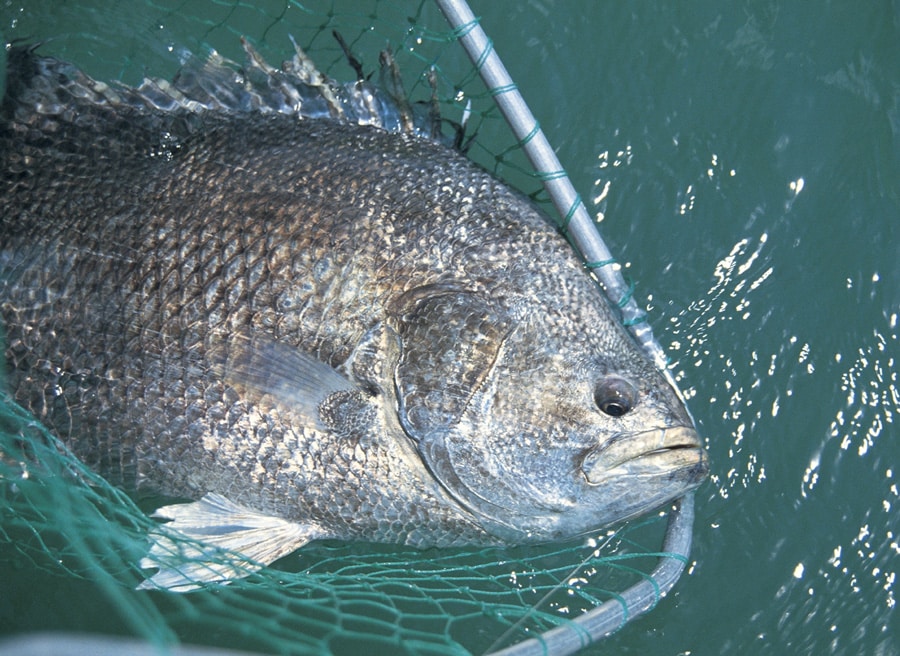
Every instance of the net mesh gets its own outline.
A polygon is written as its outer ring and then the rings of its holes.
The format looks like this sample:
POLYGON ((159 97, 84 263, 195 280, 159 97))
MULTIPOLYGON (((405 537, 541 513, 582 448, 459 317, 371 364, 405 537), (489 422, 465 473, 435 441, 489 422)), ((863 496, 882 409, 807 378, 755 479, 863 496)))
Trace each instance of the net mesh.
MULTIPOLYGON (((160 647, 179 642, 271 653, 358 653, 363 646, 371 653, 453 654, 486 652, 516 643, 580 615, 647 576, 655 564, 665 527, 664 513, 633 522, 585 541, 531 548, 415 550, 386 545, 316 542, 249 577, 228 585, 184 595, 134 590, 145 575, 136 565, 149 546, 148 533, 157 525, 147 514, 159 500, 133 499, 87 469, 30 416, 5 397, 0 397, 0 582, 0 632, 67 630, 138 636, 160 647)), ((393 49, 410 98, 425 100, 433 94, 426 73, 434 69, 443 117, 460 122, 469 113, 470 157, 517 187, 538 197, 540 187, 472 66, 455 43, 454 35, 431 3, 177 1, 46 3, 30 0, 1 8, 6 39, 48 40, 41 52, 75 62, 94 78, 136 84, 146 75, 172 77, 186 51, 202 55, 211 49, 241 62, 240 37, 247 37, 268 61, 280 61, 290 53, 290 36, 334 79, 351 80, 357 75, 333 32, 337 30, 364 70, 378 75, 378 53, 387 46, 393 49)))
POLYGON ((660 543, 663 524, 656 515, 587 541, 537 548, 414 550, 374 544, 314 543, 258 573, 229 585, 184 595, 133 590, 143 577, 136 564, 148 548, 148 533, 156 524, 144 513, 155 501, 143 499, 140 505, 82 465, 32 417, 5 397, 0 407, 2 427, 0 437, 2 496, 0 539, 8 594, 23 608, 44 584, 64 593, 43 604, 44 629, 89 629, 98 622, 99 630, 137 634, 161 645, 175 640, 263 652, 356 653, 361 644, 383 647, 385 653, 481 653, 534 635, 589 610, 646 575, 659 555, 647 547, 660 543), (87 598, 95 606, 84 609, 73 627, 53 611, 57 604, 82 603, 87 598))

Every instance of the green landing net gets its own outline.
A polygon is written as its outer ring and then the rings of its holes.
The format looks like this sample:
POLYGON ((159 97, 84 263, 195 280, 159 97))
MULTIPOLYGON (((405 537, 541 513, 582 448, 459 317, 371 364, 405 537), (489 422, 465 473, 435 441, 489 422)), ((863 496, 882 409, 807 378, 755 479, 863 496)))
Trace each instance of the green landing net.
MULTIPOLYGON (((660 513, 572 543, 523 548, 417 550, 387 545, 318 541, 243 580, 188 594, 134 590, 145 577, 137 565, 148 548, 150 531, 159 525, 147 516, 157 504, 151 499, 134 500, 82 465, 28 413, 0 394, 0 655, 15 652, 1 641, 19 634, 80 633, 120 640, 136 638, 162 653, 177 643, 256 653, 315 654, 483 654, 509 648, 516 654, 568 653, 621 626, 640 610, 651 607, 680 574, 690 542, 691 504, 687 498, 670 514, 660 513)), ((433 93, 428 73, 433 70, 443 117, 466 125, 468 156, 513 185, 541 200, 543 177, 535 172, 496 106, 493 97, 458 42, 473 26, 450 27, 436 5, 430 2, 318 2, 217 0, 124 2, 83 0, 61 4, 53 0, 18 0, 0 7, 4 41, 46 41, 39 52, 75 63, 95 79, 138 84, 144 76, 172 78, 188 52, 203 57, 212 49, 237 62, 244 61, 239 39, 245 36, 270 63, 290 58, 292 36, 322 70, 338 81, 355 80, 356 72, 334 31, 375 82, 379 74, 378 53, 388 45, 393 51, 410 99, 427 101, 433 93)), ((66 654, 86 645, 73 640, 55 645, 66 654)))

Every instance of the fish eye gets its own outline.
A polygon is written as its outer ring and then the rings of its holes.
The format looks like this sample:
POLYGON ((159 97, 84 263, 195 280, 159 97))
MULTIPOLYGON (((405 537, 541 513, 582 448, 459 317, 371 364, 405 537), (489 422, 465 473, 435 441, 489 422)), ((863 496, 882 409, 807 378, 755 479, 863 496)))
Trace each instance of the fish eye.
POLYGON ((630 411, 635 404, 637 395, 634 386, 626 380, 618 377, 609 377, 599 380, 595 386, 593 395, 594 401, 599 410, 609 416, 615 418, 622 417, 630 411))

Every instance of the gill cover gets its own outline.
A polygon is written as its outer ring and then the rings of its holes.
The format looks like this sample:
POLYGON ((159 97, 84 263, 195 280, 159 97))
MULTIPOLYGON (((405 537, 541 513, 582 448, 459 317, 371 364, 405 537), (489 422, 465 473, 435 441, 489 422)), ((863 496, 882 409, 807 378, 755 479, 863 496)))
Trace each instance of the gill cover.
POLYGON ((394 316, 403 348, 394 375, 400 422, 405 432, 416 444, 422 459, 447 492, 466 508, 496 521, 508 513, 509 508, 497 499, 509 497, 506 482, 486 466, 490 435, 468 423, 484 418, 490 411, 492 373, 502 357, 503 346, 512 329, 512 322, 504 308, 483 294, 448 285, 430 285, 411 290, 404 295, 394 316))

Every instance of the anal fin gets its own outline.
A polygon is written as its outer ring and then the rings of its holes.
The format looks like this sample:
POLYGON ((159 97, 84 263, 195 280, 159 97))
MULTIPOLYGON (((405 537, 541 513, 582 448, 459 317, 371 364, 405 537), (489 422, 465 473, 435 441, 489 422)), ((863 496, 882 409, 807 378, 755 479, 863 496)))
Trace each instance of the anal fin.
POLYGON ((158 568, 158 572, 140 584, 137 589, 164 589, 176 592, 188 592, 212 583, 226 584, 230 581, 248 576, 324 534, 316 526, 299 524, 251 510, 217 494, 209 493, 196 502, 170 505, 159 508, 152 516, 172 520, 151 535, 153 543, 148 554, 140 562, 141 568, 158 568))

